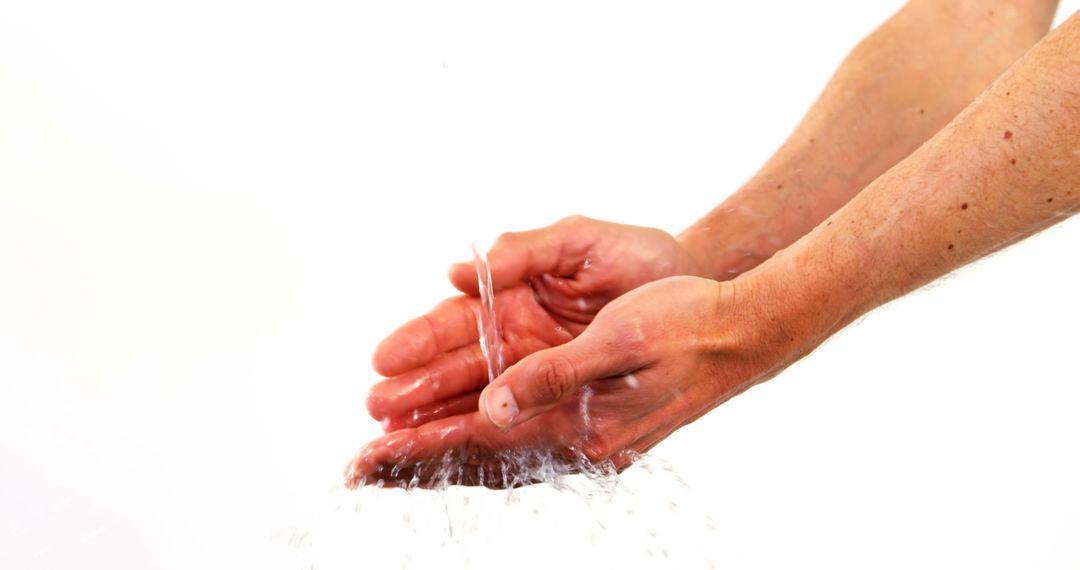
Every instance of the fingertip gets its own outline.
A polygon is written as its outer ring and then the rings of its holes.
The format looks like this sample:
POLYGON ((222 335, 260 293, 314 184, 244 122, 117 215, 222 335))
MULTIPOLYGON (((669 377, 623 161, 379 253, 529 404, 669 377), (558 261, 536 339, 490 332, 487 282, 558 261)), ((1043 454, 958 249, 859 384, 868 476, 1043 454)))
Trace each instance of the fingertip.
POLYGON ((475 266, 470 263, 459 262, 451 265, 448 271, 448 276, 451 283, 455 288, 464 293, 474 296, 478 294, 478 279, 476 273, 475 266))
POLYGON ((387 378, 397 376, 406 372, 414 367, 417 363, 428 360, 434 355, 434 350, 424 344, 424 338, 415 333, 415 325, 410 321, 379 343, 374 350, 371 360, 371 366, 376 373, 387 378))
POLYGON ((505 430, 505 427, 496 422, 489 410, 488 398, 493 388, 490 386, 482 391, 478 403, 478 415, 481 420, 489 425, 501 430, 505 430))
POLYGON ((343 474, 345 485, 351 489, 355 489, 366 474, 366 463, 372 455, 373 451, 369 444, 359 449, 346 465, 343 474))
POLYGON ((347 482, 355 478, 355 458, 351 458, 347 463, 343 471, 343 476, 347 482))
POLYGON ((487 387, 482 393, 479 408, 482 416, 498 428, 505 430, 510 428, 521 420, 521 410, 513 393, 505 382, 487 387))
POLYGON ((481 391, 477 405, 478 407, 478 414, 481 419, 489 423, 493 423, 490 418, 488 414, 487 409, 486 399, 489 392, 488 388, 481 391))
POLYGON ((364 407, 367 408, 367 415, 371 417, 374 420, 380 422, 387 419, 387 412, 383 408, 383 401, 382 397, 369 392, 364 402, 364 407))
POLYGON ((365 399, 365 406, 370 416, 376 420, 382 421, 386 417, 384 406, 385 399, 382 395, 378 393, 376 384, 368 393, 365 399))
POLYGON ((379 343, 376 347, 371 358, 371 365, 374 371, 381 376, 388 377, 394 376, 397 371, 394 365, 394 357, 392 347, 388 344, 387 339, 379 343))

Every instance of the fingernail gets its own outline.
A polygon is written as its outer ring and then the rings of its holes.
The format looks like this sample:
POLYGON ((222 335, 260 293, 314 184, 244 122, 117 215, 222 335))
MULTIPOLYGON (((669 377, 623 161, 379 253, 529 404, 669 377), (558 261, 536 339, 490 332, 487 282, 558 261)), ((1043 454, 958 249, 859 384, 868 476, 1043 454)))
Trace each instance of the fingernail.
POLYGON ((512 393, 508 386, 504 384, 491 390, 489 395, 485 393, 484 403, 487 414, 490 420, 497 426, 503 428, 509 427, 517 417, 520 411, 512 393))

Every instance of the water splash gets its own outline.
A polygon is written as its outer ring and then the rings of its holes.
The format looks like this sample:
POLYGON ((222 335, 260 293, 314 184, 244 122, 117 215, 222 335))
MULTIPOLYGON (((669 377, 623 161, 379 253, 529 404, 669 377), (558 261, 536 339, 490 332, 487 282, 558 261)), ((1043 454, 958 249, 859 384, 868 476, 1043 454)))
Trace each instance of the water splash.
MULTIPOLYGON (((614 459, 592 462, 578 446, 565 449, 535 448, 508 449, 481 457, 466 449, 447 450, 441 457, 411 465, 394 465, 388 470, 391 480, 373 479, 353 493, 337 486, 331 493, 330 510, 315 527, 278 531, 272 542, 280 548, 269 567, 303 570, 367 567, 438 567, 502 568, 528 554, 528 567, 565 567, 567 553, 595 553, 595 560, 575 559, 575 565, 640 567, 643 559, 653 559, 652 565, 685 568, 714 568, 734 550, 720 548, 719 535, 710 517, 696 510, 697 500, 684 498, 690 488, 667 462, 627 450, 613 458, 629 467, 620 473, 614 459), (537 540, 556 547, 537 550, 537 540)), ((473 245, 481 304, 477 314, 479 339, 490 382, 506 370, 490 265, 473 245)), ((586 385, 577 396, 581 422, 579 447, 592 435, 589 405, 595 391, 586 385)), ((636 389, 637 378, 629 374, 625 382, 636 389)))
POLYGON ((582 422, 582 429, 581 436, 582 440, 586 440, 590 436, 591 426, 591 421, 589 413, 589 404, 591 399, 594 394, 594 390, 587 385, 581 388, 579 396, 579 412, 582 422))
POLYGON ((595 465, 582 458, 551 462, 551 456, 537 449, 504 452, 506 469, 496 474, 508 487, 501 490, 453 485, 461 464, 458 457, 442 457, 427 467, 441 474, 442 480, 434 490, 418 486, 391 489, 375 484, 351 492, 339 487, 331 491, 312 525, 281 530, 273 536, 267 557, 273 562, 261 568, 288 570, 330 570, 374 567, 385 568, 442 567, 492 568, 519 567, 644 567, 701 568, 730 567, 737 548, 725 542, 713 519, 701 510, 702 503, 672 465, 654 456, 637 456, 633 465, 619 474, 608 462, 595 465), (542 484, 529 484, 532 477, 544 479, 542 484))

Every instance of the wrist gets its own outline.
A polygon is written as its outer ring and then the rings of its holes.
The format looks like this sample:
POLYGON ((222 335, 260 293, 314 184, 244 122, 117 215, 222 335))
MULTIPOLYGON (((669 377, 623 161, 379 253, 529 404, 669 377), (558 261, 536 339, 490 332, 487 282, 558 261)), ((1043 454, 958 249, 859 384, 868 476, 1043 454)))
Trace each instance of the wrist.
POLYGON ((749 181, 700 220, 677 236, 678 241, 705 269, 703 276, 722 281, 733 279, 765 262, 778 251, 794 243, 842 205, 859 189, 859 182, 839 172, 834 168, 821 167, 819 158, 808 151, 797 157, 775 158, 749 181))
POLYGON ((809 353, 831 336, 858 317, 862 312, 858 287, 845 276, 846 272, 837 265, 837 260, 806 247, 811 240, 803 239, 790 247, 779 251, 765 263, 737 278, 736 285, 755 292, 751 301, 757 305, 761 317, 785 336, 792 361, 809 353))
POLYGON ((721 281, 731 280, 766 261, 776 251, 789 242, 781 229, 782 223, 777 202, 768 197, 744 187, 715 208, 703 218, 676 236, 676 240, 687 254, 694 259, 701 270, 699 276, 721 281))

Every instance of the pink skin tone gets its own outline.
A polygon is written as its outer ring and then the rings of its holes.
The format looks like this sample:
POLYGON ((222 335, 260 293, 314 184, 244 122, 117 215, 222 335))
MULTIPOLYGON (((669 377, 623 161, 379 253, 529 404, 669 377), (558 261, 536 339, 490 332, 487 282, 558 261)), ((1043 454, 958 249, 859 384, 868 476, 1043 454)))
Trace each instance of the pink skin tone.
POLYGON ((409 479, 413 463, 439 457, 448 449, 468 449, 478 463, 499 450, 530 446, 557 449, 579 448, 591 461, 612 460, 619 469, 630 462, 625 450, 644 452, 678 428, 737 393, 777 372, 774 364, 790 360, 790 354, 758 352, 749 345, 791 350, 787 335, 768 318, 762 318, 751 304, 736 303, 736 285, 693 277, 673 277, 646 284, 608 304, 582 334, 567 343, 529 355, 512 366, 482 393, 480 409, 497 410, 485 414, 478 410, 395 431, 366 446, 349 465, 347 476, 351 484, 384 477, 390 465, 399 465, 398 481, 409 479), (580 388, 588 382, 593 391, 588 403, 589 429, 585 431, 580 414, 580 388), (516 414, 501 408, 497 394, 513 385, 516 414), (699 318, 703 311, 718 316, 712 319, 699 318))
MULTIPOLYGON (((503 334, 505 363, 510 366, 528 354, 565 343, 581 333, 605 304, 640 285, 671 275, 700 273, 695 262, 670 235, 663 231, 573 217, 541 230, 503 235, 487 254, 497 295, 496 311, 503 334)), ((455 264, 450 271, 451 282, 468 295, 448 299, 424 316, 406 323, 380 344, 372 361, 376 371, 388 377, 370 389, 368 411, 390 431, 420 425, 436 419, 476 410, 477 398, 488 381, 485 361, 480 350, 475 316, 479 305, 475 267, 470 264, 455 264)))
MULTIPOLYGON (((384 477, 387 465, 410 465, 462 447, 483 455, 522 445, 582 449, 591 460, 611 458, 624 467, 626 450, 643 451, 736 394, 779 373, 857 317, 952 270, 1065 219, 1080 208, 1080 18, 1075 15, 1029 51, 930 140, 877 177, 845 205, 842 192, 798 190, 784 195, 782 206, 769 201, 774 192, 739 191, 674 243, 656 237, 652 249, 633 240, 649 233, 621 225, 601 242, 620 262, 603 267, 599 248, 588 270, 572 243, 577 232, 537 231, 533 240, 507 240, 492 262, 505 326, 511 367, 485 389, 486 372, 462 354, 476 344, 474 297, 462 297, 393 333, 376 351, 375 370, 393 377, 376 386, 369 407, 377 419, 405 416, 418 407, 446 405, 443 416, 427 415, 407 426, 390 421, 391 433, 368 444, 347 467, 348 484, 384 477), (595 281, 556 290, 566 298, 557 303, 540 290, 552 281, 543 274, 595 281), (591 429, 583 434, 576 400, 583 385, 596 391, 590 402, 591 429), (731 210, 764 212, 757 227, 729 216, 731 210), (454 389, 435 390, 431 376, 454 380, 454 389), (588 312, 574 313, 580 294, 592 295, 588 312), (733 282, 671 275, 719 276, 740 274, 733 282), (547 336, 546 328, 563 327, 564 337, 547 336), (421 368, 448 371, 441 376, 415 372, 421 368), (640 251, 668 254, 635 256, 640 251)), ((779 153, 785 166, 801 158, 808 172, 828 156, 830 148, 847 148, 844 136, 862 136, 885 123, 873 123, 862 129, 841 129, 805 145, 798 138, 823 127, 812 115, 836 106, 825 94, 779 153)), ((921 9, 937 18, 941 3, 913 2, 875 34, 898 34, 921 9)), ((1028 5, 1034 24, 1019 29, 1038 29, 1048 3, 999 2, 996 9, 1022 22, 1012 4, 1028 5)), ((451 279, 467 293, 475 290, 475 279, 456 266, 451 279)), ((959 1, 951 5, 964 15, 972 3, 959 1)), ((970 17, 990 17, 980 4, 970 17)), ((773 160, 762 172, 780 172, 773 160)), ((601 223, 577 219, 582 227, 601 223)))

